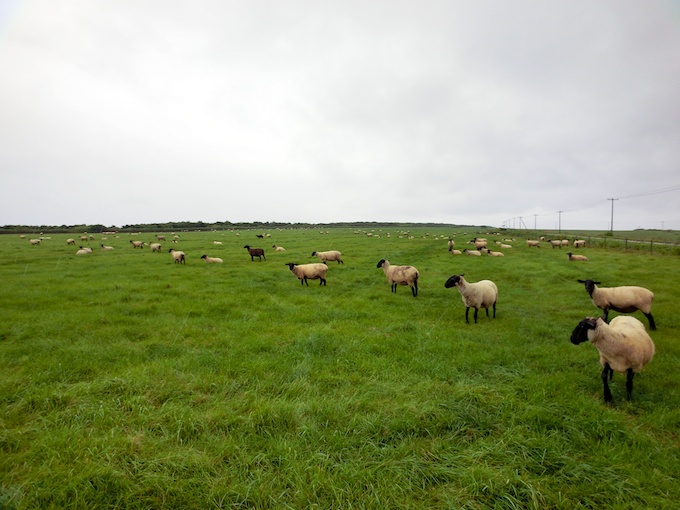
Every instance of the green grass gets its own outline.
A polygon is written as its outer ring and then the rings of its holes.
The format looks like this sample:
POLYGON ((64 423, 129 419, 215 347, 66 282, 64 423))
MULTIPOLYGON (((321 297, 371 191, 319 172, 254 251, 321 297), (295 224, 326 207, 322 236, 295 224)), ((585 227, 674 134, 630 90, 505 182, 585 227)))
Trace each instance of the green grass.
MULTIPOLYGON (((272 230, 270 239, 258 240, 254 231, 182 233, 178 247, 188 254, 187 266, 173 265, 170 254, 131 249, 130 238, 152 241, 152 235, 108 237, 115 250, 78 257, 60 234, 35 247, 14 235, 0 236, 0 286, 0 508, 469 508, 676 508, 680 498, 680 421, 678 317, 675 304, 680 300, 680 265, 677 255, 600 247, 586 249, 590 263, 568 263, 565 250, 527 248, 519 237, 504 258, 450 256, 445 241, 454 229, 411 229, 412 239, 376 230, 373 237, 347 229, 272 230), (603 403, 598 352, 590 345, 572 346, 568 336, 581 318, 598 314, 577 278, 596 278, 608 286, 639 283, 655 291, 656 357, 636 379, 633 401, 625 401, 624 377, 617 373, 613 382, 614 405, 603 403), (469 281, 492 278, 501 292, 495 321, 481 312, 478 324, 466 324, 459 291, 443 287, 448 276, 464 273, 469 281), (283 263, 314 261, 312 250, 342 250, 346 264, 329 266, 327 287, 301 285, 283 263), (416 265, 421 272, 420 295, 414 299, 406 286, 392 294, 377 261, 416 265), (243 245, 264 246, 268 261, 252 263, 243 245), (199 258, 203 253, 224 258, 223 265, 206 264, 199 258), (277 254, 270 247, 275 242, 288 250, 277 254)), ((457 229, 457 249, 475 234, 457 229)))

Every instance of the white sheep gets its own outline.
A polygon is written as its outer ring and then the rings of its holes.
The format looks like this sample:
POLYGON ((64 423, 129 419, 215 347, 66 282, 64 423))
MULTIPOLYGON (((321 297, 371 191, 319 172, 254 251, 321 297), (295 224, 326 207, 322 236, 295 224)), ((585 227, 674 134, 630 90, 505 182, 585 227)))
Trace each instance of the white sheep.
POLYGON ((455 242, 451 239, 449 239, 448 242, 448 251, 452 251, 455 244, 455 242))
POLYGON ((75 245, 75 239, 71 238, 70 238, 66 240, 67 245, 75 245))
POLYGON ((136 241, 130 240, 129 242, 132 244, 133 248, 138 248, 143 249, 144 243, 141 241, 136 241))
POLYGON ((472 256, 481 256, 481 252, 476 250, 471 250, 465 249, 461 252, 464 254, 472 256))
POLYGON ((501 243, 500 246, 501 249, 512 249, 512 245, 506 244, 501 243))
POLYGON ((459 250, 453 249, 449 252, 453 255, 460 255, 463 253, 459 250))
POLYGON ((303 264, 299 265, 294 263, 286 263, 292 273, 301 281, 301 285, 308 285, 307 280, 311 280, 320 279, 320 285, 326 286, 326 274, 329 267, 324 263, 317 263, 303 264))
POLYGON ((540 241, 536 240, 526 240, 527 246, 530 247, 535 247, 540 248, 540 241))
POLYGON ((486 253, 490 256, 497 257, 504 257, 504 255, 502 252, 492 251, 488 251, 488 253, 486 253))
POLYGON ((169 251, 171 254, 175 263, 181 263, 186 264, 186 256, 184 252, 182 251, 178 251, 171 248, 169 251))
POLYGON ((41 243, 41 239, 29 239, 29 243, 32 245, 39 245, 41 243))
POLYGON ((651 313, 651 307, 654 296, 653 292, 643 287, 635 286, 623 286, 606 288, 597 286, 602 283, 591 280, 579 280, 577 281, 584 284, 586 290, 590 296, 593 304, 604 311, 604 320, 607 321, 609 309, 621 313, 631 313, 639 310, 647 317, 651 331, 656 329, 654 318, 651 313))
POLYGON ((418 293, 418 286, 419 272, 414 266, 392 266, 389 261, 385 259, 381 259, 377 264, 377 268, 383 268, 386 277, 391 286, 392 293, 396 293, 397 285, 407 285, 411 288, 413 296, 416 297, 418 293))
POLYGON ((553 248, 557 247, 561 249, 562 245, 562 241, 560 240, 548 240, 552 247, 553 248))
POLYGON ((102 244, 101 245, 102 250, 107 251, 115 250, 114 249, 114 247, 102 244))
POLYGON ((585 247, 586 241, 584 240, 574 240, 573 245, 575 248, 584 247, 585 247))
POLYGON ((627 399, 631 400, 634 375, 642 369, 653 357, 655 353, 655 346, 644 326, 638 319, 628 316, 617 316, 608 325, 603 317, 596 318, 588 317, 582 320, 573 331, 570 339, 574 346, 589 340, 600 352, 600 362, 603 368, 601 375, 604 388, 604 398, 605 402, 611 402, 612 396, 608 383, 612 379, 614 371, 626 374, 627 399))
POLYGON ((150 245, 149 246, 152 252, 161 252, 162 246, 160 243, 150 243, 150 245))
POLYGON ((477 324, 478 310, 481 308, 485 308, 487 317, 489 317, 489 308, 493 307, 493 318, 496 318, 496 306, 498 298, 498 290, 496 284, 492 281, 488 280, 484 280, 474 283, 468 283, 462 275, 452 275, 445 283, 445 288, 458 287, 462 300, 466 307, 465 315, 466 323, 469 324, 468 315, 470 308, 474 308, 474 320, 477 324))
POLYGON ((84 248, 81 246, 80 246, 76 253, 76 255, 83 255, 88 254, 93 252, 94 251, 90 248, 84 248))
POLYGON ((282 252, 286 249, 280 246, 274 245, 271 247, 275 249, 274 250, 278 252, 282 252))
POLYGON ((216 257, 210 257, 206 255, 202 255, 201 258, 201 259, 205 259, 206 263, 223 263, 223 259, 216 257))
POLYGON ((584 255, 577 255, 570 252, 568 253, 567 253, 569 262, 570 261, 588 261, 588 258, 584 255))
POLYGON ((311 256, 316 256, 322 261, 320 262, 337 261, 339 265, 340 263, 344 263, 342 260, 342 253, 336 250, 332 250, 330 251, 320 252, 314 251, 311 256))

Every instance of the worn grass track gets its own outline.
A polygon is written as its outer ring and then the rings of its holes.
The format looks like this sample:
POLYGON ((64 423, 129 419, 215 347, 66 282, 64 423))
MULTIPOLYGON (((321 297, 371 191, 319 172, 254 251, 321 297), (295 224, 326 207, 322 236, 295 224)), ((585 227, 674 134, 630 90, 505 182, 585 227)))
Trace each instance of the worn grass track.
MULTIPOLYGON (((451 257, 438 234, 451 235, 455 229, 411 229, 412 240, 376 230, 372 238, 349 229, 331 228, 326 235, 312 229, 271 231, 271 238, 258 240, 253 231, 182 233, 178 247, 188 254, 187 266, 173 265, 169 254, 131 249, 128 235, 106 240, 117 249, 93 253, 82 257, 57 234, 35 247, 15 236, 0 236, 4 264, 0 266, 0 508, 618 508, 678 508, 680 467, 679 324, 674 304, 680 299, 680 264, 676 255, 588 248, 589 264, 567 263, 565 249, 527 249, 519 239, 504 258, 451 257), (655 290, 656 358, 635 380, 634 400, 626 402, 623 376, 616 374, 613 384, 614 405, 603 404, 597 351, 590 345, 572 346, 568 336, 582 317, 597 314, 578 278, 595 277, 606 285, 639 284, 655 290), (443 284, 453 274, 465 273, 467 280, 494 279, 500 290, 497 320, 480 313, 479 324, 466 325, 460 295, 443 284), (313 261, 312 250, 342 250, 346 264, 329 264, 327 287, 301 285, 283 263, 313 261), (421 272, 420 295, 414 299, 406 286, 392 294, 377 261, 416 265, 421 272), (244 245, 265 247, 267 261, 251 262, 244 245), (202 254, 223 257, 225 264, 204 264, 202 254), (288 251, 276 254, 269 246, 276 243, 288 251)), ((457 248, 474 234, 456 236, 457 248)))

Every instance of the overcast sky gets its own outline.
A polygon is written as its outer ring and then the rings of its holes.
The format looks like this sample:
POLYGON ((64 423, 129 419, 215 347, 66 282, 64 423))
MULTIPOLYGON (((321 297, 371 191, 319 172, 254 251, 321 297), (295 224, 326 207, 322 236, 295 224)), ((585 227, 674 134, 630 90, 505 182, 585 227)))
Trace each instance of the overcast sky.
POLYGON ((614 203, 614 229, 680 228, 680 8, 678 0, 516 0, 311 1, 147 0, 0 0, 0 224, 62 225, 102 223, 107 226, 170 221, 268 221, 324 223, 340 221, 436 222, 519 227, 522 221, 528 228, 608 229, 614 203))

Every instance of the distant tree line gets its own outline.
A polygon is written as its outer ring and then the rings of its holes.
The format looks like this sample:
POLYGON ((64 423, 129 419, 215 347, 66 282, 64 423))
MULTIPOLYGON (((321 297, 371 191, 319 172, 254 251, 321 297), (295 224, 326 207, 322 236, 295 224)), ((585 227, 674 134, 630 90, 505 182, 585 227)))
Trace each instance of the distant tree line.
POLYGON ((465 226, 442 223, 371 222, 304 223, 264 222, 243 222, 233 223, 228 221, 208 223, 200 221, 196 222, 183 221, 185 222, 174 222, 125 225, 121 227, 98 224, 60 225, 61 226, 47 225, 32 226, 28 225, 10 225, 0 226, 0 234, 69 233, 75 234, 84 232, 96 234, 107 232, 164 232, 187 231, 234 230, 254 229, 259 230, 288 229, 321 228, 339 227, 365 229, 366 230, 380 228, 397 228, 424 227, 428 228, 443 227, 449 227, 460 228, 465 226))

